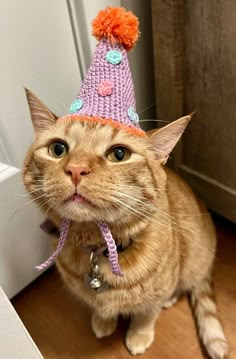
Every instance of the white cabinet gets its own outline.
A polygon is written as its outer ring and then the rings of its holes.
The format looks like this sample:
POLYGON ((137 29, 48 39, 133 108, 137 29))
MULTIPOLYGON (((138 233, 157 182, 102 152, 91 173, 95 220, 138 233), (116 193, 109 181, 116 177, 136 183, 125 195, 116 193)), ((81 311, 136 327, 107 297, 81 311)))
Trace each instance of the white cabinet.
POLYGON ((11 304, 0 286, 0 315, 1 319, 0 326, 0 359, 10 359, 12 358, 17 359, 27 358, 34 359, 43 359, 43 357, 36 346, 11 304))

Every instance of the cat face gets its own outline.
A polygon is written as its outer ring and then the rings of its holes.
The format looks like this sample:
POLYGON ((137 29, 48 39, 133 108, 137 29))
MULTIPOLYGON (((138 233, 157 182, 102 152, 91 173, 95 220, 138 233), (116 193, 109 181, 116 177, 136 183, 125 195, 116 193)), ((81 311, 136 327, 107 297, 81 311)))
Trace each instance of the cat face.
POLYGON ((158 186, 164 185, 155 180, 157 172, 162 170, 162 164, 166 159, 171 148, 180 134, 180 126, 182 131, 189 119, 181 121, 180 125, 169 129, 169 141, 166 131, 160 130, 161 135, 153 134, 149 137, 140 137, 122 130, 118 130, 109 125, 73 120, 68 116, 62 121, 57 121, 57 117, 49 111, 45 105, 30 92, 27 92, 28 101, 30 106, 31 115, 36 134, 36 139, 26 158, 23 176, 26 187, 33 197, 37 198, 40 205, 47 211, 53 210, 61 217, 71 219, 78 222, 85 221, 97 221, 104 220, 110 223, 127 223, 133 218, 142 217, 146 212, 146 204, 155 203, 158 186), (155 169, 155 176, 152 174, 155 169))
POLYGON ((29 190, 41 189, 37 195, 45 192, 45 198, 49 204, 60 216, 69 218, 76 221, 105 220, 112 222, 129 218, 133 207, 142 208, 142 201, 152 200, 155 194, 152 177, 146 158, 148 154, 152 156, 144 139, 116 129, 110 126, 103 126, 69 119, 53 126, 37 136, 30 158, 30 163, 26 164, 29 170, 25 172, 25 183, 29 190))

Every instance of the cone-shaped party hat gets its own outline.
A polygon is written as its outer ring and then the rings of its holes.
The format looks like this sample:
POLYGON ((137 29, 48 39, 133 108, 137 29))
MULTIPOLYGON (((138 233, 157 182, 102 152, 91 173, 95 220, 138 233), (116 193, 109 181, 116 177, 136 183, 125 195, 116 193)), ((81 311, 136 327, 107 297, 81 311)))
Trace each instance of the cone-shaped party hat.
POLYGON ((100 11, 92 23, 93 34, 99 41, 94 53, 90 67, 82 84, 81 89, 77 98, 71 105, 70 110, 70 118, 85 121, 97 121, 103 124, 109 124, 117 128, 123 129, 140 136, 145 136, 145 132, 141 130, 138 123, 139 119, 136 109, 134 87, 127 55, 127 51, 133 48, 138 38, 139 34, 138 28, 139 22, 137 18, 133 13, 122 8, 115 8, 109 7, 104 10, 100 11))

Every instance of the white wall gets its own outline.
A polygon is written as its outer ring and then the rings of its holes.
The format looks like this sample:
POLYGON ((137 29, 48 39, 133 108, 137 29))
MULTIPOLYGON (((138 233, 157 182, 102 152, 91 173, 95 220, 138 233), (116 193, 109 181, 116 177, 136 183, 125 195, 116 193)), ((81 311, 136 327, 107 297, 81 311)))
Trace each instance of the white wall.
MULTIPOLYGON (((153 54, 152 31, 152 25, 150 1, 148 0, 121 0, 121 5, 125 7, 126 9, 131 10, 138 16, 140 24, 140 29, 141 35, 133 51, 129 52, 129 57, 135 85, 137 105, 137 109, 140 114, 140 119, 151 119, 155 118, 155 94, 154 77, 153 54)), ((146 129, 156 125, 153 122, 149 124, 145 122, 143 124, 146 129)))
POLYGON ((34 136, 23 86, 24 85, 32 89, 56 114, 68 113, 69 105, 74 99, 81 84, 81 76, 76 54, 73 35, 66 0, 22 0, 18 1, 0 1, 0 42, 1 46, 0 67, 0 204, 0 284, 10 298, 14 295, 40 274, 33 267, 47 259, 51 252, 51 239, 38 227, 44 218, 34 203, 29 201, 24 190, 19 169, 26 152, 34 136), (9 163, 9 167, 2 165, 1 161, 9 163))
POLYGON ((91 22, 97 14, 99 10, 103 9, 108 6, 121 6, 121 0, 101 0, 97 1, 91 0, 67 0, 69 10, 71 18, 72 26, 74 30, 75 41, 78 47, 77 50, 78 61, 80 62, 82 77, 84 77, 90 64, 93 52, 97 43, 96 39, 91 35, 91 22))
MULTIPOLYGON (((81 82, 81 78, 75 50, 74 43, 66 1, 62 0, 42 0, 38 1, 26 0, 19 1, 0 1, 0 42, 1 46, 0 67, 0 137, 8 154, 10 164, 20 168, 22 160, 27 149, 32 141, 33 135, 31 123, 24 93, 23 86, 29 87, 59 115, 68 111, 68 106, 77 93, 81 82)), ((4 160, 4 154, 1 150, 0 160, 4 160)))

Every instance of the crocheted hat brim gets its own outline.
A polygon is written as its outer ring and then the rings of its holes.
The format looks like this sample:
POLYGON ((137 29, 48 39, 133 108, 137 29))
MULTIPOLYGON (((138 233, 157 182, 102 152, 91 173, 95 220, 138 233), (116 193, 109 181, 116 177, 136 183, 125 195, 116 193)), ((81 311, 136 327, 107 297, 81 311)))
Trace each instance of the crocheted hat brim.
POLYGON ((141 137, 145 137, 147 136, 146 132, 139 128, 135 127, 130 127, 123 124, 117 121, 115 121, 111 119, 97 117, 83 116, 76 114, 69 114, 58 119, 56 123, 60 123, 66 120, 74 120, 84 122, 82 121, 87 121, 93 123, 99 123, 103 125, 109 125, 116 129, 123 130, 130 133, 141 137))

